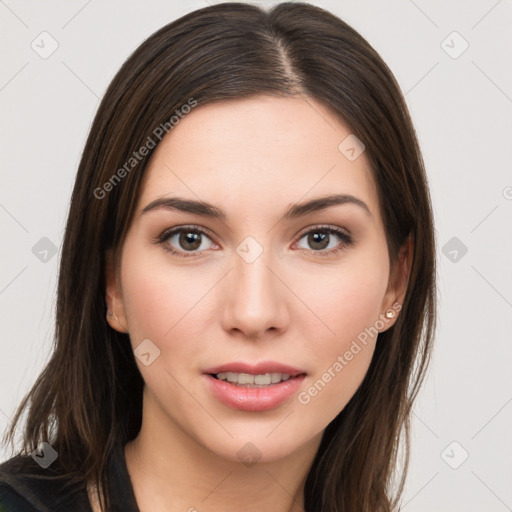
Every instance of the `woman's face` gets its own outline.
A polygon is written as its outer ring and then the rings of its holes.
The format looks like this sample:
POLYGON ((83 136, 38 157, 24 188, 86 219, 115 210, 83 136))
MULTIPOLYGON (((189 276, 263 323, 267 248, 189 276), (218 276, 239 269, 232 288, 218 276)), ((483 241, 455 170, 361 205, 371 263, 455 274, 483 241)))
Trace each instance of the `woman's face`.
POLYGON ((316 100, 297 98, 262 97, 197 106, 175 126, 156 148, 144 176, 135 216, 124 243, 117 283, 108 270, 107 301, 118 320, 110 320, 112 327, 129 334, 145 384, 144 419, 162 437, 179 430, 195 443, 224 458, 235 460, 250 456, 269 461, 281 458, 319 439, 323 431, 354 395, 369 368, 377 335, 394 323, 406 283, 391 278, 387 247, 376 191, 365 152, 346 126, 316 100), (254 378, 246 375, 258 375, 255 388, 243 385, 254 378), (388 309, 395 312, 395 318, 385 318, 388 309), (323 202, 321 198, 336 197, 339 201, 323 202), (167 206, 155 202, 167 200, 167 206), (209 203, 208 208, 195 203, 209 203))

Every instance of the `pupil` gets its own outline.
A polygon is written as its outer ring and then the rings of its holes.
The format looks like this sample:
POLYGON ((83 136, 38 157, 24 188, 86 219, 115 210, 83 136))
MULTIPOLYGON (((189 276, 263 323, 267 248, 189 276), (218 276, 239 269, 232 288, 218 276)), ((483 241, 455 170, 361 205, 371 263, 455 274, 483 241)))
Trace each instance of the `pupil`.
POLYGON ((309 242, 310 242, 312 247, 318 249, 323 249, 327 247, 328 245, 328 234, 324 234, 314 233, 310 235, 309 239, 310 238, 309 242), (319 246, 317 245, 320 244, 319 246))
POLYGON ((201 243, 200 238, 201 234, 199 233, 188 232, 180 234, 180 244, 184 249, 189 250, 193 250, 199 248, 201 243), (187 244, 189 244, 192 246, 187 247, 187 244))

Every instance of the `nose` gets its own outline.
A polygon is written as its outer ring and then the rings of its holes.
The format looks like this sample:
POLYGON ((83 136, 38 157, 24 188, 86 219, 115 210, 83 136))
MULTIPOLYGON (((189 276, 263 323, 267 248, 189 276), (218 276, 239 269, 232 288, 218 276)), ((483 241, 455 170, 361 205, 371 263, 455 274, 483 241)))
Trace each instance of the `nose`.
MULTIPOLYGON (((242 334, 247 338, 254 340, 268 337, 270 332, 274 332, 274 336, 285 329, 289 317, 287 301, 292 294, 286 287, 280 274, 279 265, 273 257, 270 250, 264 250, 254 261, 242 251, 233 254, 233 260, 232 269, 224 280, 222 293, 223 301, 223 313, 222 320, 224 329, 228 332, 242 334)), ((255 251, 254 245, 250 250, 255 251)))

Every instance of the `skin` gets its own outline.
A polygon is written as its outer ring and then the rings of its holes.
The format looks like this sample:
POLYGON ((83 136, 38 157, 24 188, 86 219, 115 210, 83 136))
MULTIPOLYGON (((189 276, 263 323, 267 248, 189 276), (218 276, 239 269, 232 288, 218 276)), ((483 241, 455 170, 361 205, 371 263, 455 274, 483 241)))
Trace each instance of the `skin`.
MULTIPOLYGON (((337 148, 352 130, 325 107, 308 97, 261 97, 208 104, 194 108, 158 145, 145 172, 135 215, 123 246, 120 267, 114 268, 108 253, 106 300, 113 317, 107 317, 112 328, 129 334, 134 349, 148 337, 160 350, 160 355, 148 367, 136 360, 145 382, 142 427, 138 437, 124 447, 127 465, 140 511, 262 511, 292 512, 303 510, 303 485, 326 427, 346 405, 366 376, 377 338, 369 338, 367 345, 307 404, 300 403, 296 394, 275 409, 262 412, 239 411, 221 404, 209 391, 201 374, 206 368, 233 361, 259 362, 270 359, 294 366, 308 373, 298 392, 307 390, 346 352, 362 330, 375 324, 397 302, 402 304, 409 274, 410 244, 403 246, 397 267, 390 267, 377 193, 365 153, 351 162, 337 148), (154 210, 141 215, 141 210, 153 200, 169 195, 210 202, 225 211, 226 221, 170 210, 154 210), (292 204, 335 193, 352 195, 366 203, 372 215, 355 204, 338 205, 291 220, 279 220, 292 204), (152 243, 165 229, 193 224, 208 231, 193 257, 178 257, 165 251, 164 244, 186 254, 188 245, 175 234, 162 244, 152 243), (323 224, 342 228, 350 233, 354 242, 346 247, 337 235, 330 234, 327 249, 307 239, 309 230, 323 224), (253 263, 247 263, 235 250, 248 235, 256 239, 264 251, 253 263), (244 465, 236 453, 249 442, 256 446, 261 458, 255 465, 244 465), (324 257, 320 253, 338 247, 342 251, 324 257)), ((396 316, 378 330, 385 331, 396 321, 396 316)))

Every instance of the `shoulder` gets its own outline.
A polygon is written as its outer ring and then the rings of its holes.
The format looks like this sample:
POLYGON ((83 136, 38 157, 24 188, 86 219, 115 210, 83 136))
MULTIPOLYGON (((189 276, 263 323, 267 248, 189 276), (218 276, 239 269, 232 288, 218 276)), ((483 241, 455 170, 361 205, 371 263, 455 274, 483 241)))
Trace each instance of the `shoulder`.
POLYGON ((66 484, 66 479, 56 478, 54 473, 43 468, 29 455, 17 455, 16 456, 0 464, 0 511, 5 512, 52 512, 63 510, 72 505, 74 510, 87 512, 91 509, 85 505, 83 496, 70 500, 69 488, 66 484))
POLYGON ((32 503, 16 492, 10 485, 0 482, 0 510, 3 512, 38 512, 42 509, 35 507, 32 503))
MULTIPOLYGON (((37 484, 35 487, 29 480, 26 475, 32 469, 27 457, 18 455, 0 464, 0 510, 8 512, 30 512, 48 510, 40 501, 37 497, 37 484)), ((34 464, 36 463, 30 458, 34 464)))

